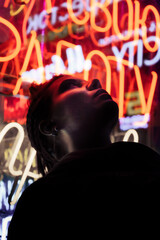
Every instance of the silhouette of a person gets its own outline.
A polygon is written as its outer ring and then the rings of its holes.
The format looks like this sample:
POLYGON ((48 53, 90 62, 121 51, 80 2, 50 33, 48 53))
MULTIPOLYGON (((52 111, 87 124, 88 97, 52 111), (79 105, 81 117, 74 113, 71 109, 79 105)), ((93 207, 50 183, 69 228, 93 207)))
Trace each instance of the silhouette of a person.
POLYGON ((40 85, 31 87, 31 99, 27 119, 27 130, 32 146, 36 149, 37 153, 38 168, 43 175, 43 177, 36 181, 25 190, 19 200, 12 220, 9 229, 8 240, 31 239, 76 239, 81 236, 84 240, 87 235, 91 239, 96 232, 103 233, 103 237, 106 238, 109 226, 116 227, 129 224, 136 219, 136 222, 148 215, 148 210, 152 211, 154 206, 157 207, 158 195, 158 191, 160 184, 160 157, 155 151, 139 143, 123 142, 111 143, 110 138, 110 134, 118 119, 118 107, 111 97, 101 86, 99 80, 94 79, 90 82, 67 75, 61 75, 55 77, 50 81, 40 85), (150 204, 153 199, 154 205, 150 204), (125 223, 121 220, 125 218, 125 223), (152 205, 152 209, 148 208, 152 205), (140 217, 136 217, 138 213, 140 217))

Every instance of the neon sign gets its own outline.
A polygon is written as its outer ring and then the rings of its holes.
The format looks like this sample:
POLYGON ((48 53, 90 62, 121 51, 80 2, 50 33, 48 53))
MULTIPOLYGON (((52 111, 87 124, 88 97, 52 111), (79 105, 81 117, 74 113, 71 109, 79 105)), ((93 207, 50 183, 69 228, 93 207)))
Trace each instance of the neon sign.
POLYGON ((16 123, 9 123, 4 127, 0 133, 0 144, 6 134, 10 129, 15 128, 19 131, 18 132, 13 144, 10 156, 8 160, 8 169, 12 176, 22 176, 17 190, 13 199, 10 204, 15 204, 18 198, 23 186, 25 181, 28 176, 35 179, 39 178, 42 175, 31 172, 30 173, 30 169, 36 154, 36 152, 31 146, 30 150, 30 153, 28 157, 27 163, 24 171, 23 172, 20 170, 15 170, 14 167, 15 162, 19 151, 21 146, 24 139, 24 132, 23 128, 20 124, 16 123))
MULTIPOLYGON (((22 38, 24 46, 27 46, 23 63, 21 64, 17 58, 15 61, 17 81, 11 94, 16 95, 20 90, 23 82, 35 80, 40 83, 50 79, 53 75, 58 73, 73 74, 79 74, 88 81, 90 73, 94 70, 95 66, 94 61, 97 56, 102 60, 100 65, 96 66, 99 68, 104 65, 103 72, 106 72, 105 81, 105 87, 107 91, 113 95, 113 88, 115 88, 116 95, 115 96, 119 105, 119 118, 124 117, 127 106, 124 100, 126 84, 127 85, 126 81, 130 81, 130 85, 137 85, 137 89, 128 89, 132 91, 138 90, 139 93, 141 114, 144 114, 145 119, 146 114, 150 114, 158 77, 155 71, 150 71, 150 91, 146 96, 141 70, 143 66, 149 67, 156 64, 160 58, 159 36, 160 26, 160 17, 158 11, 155 6, 147 5, 142 9, 139 2, 130 0, 98 1, 93 0, 84 2, 79 0, 68 0, 58 5, 49 0, 44 2, 43 7, 39 14, 31 14, 34 12, 35 0, 27 0, 24 7, 20 6, 17 10, 13 11, 13 4, 10 5, 10 14, 14 17, 23 13, 25 8, 26 13, 23 20, 22 27, 22 38), (83 50, 83 45, 78 45, 65 40, 58 41, 55 46, 55 53, 52 52, 49 64, 45 64, 44 53, 44 44, 49 44, 43 39, 45 36, 43 32, 46 29, 53 31, 59 34, 64 31, 66 24, 68 33, 73 39, 82 40, 89 35, 88 30, 90 27, 90 38, 96 49, 87 52, 83 50), (103 47, 107 45, 108 38, 110 38, 116 35, 116 40, 111 43, 112 54, 105 54, 103 47), (73 31, 73 23, 83 28, 84 35, 78 36, 73 31), (117 74, 114 75, 119 83, 117 86, 113 84, 113 70, 117 65, 117 74), (130 79, 126 73, 127 68, 134 71, 134 79, 130 79), (33 57, 37 63, 37 67, 29 70, 33 57), (121 22, 119 23, 121 5, 122 3, 124 8, 121 22), (152 53, 152 58, 146 58, 144 52, 152 53), (100 11, 101 15, 101 24, 96 20, 100 11), (58 28, 54 28, 58 21, 62 25, 58 28), (41 32, 41 42, 38 41, 39 31, 41 32), (118 41, 121 42, 121 47, 115 43, 118 41), (148 18, 151 18, 150 25, 148 25, 148 18), (110 31, 113 35, 109 35, 110 31), (27 39, 29 36, 29 42, 27 39)), ((0 22, 12 31, 16 44, 16 48, 12 50, 12 54, 8 54, 0 58, 1 63, 3 59, 2 73, 5 74, 6 67, 12 59, 21 54, 21 47, 22 41, 19 33, 13 24, 1 17, 0 22)), ((9 2, 5 1, 4 6, 8 8, 9 2)))
MULTIPOLYGON (((64 73, 71 74, 82 73, 84 78, 88 80, 90 71, 94 68, 93 60, 94 56, 98 56, 102 59, 105 66, 106 78, 106 90, 111 93, 113 88, 111 83, 113 66, 117 64, 117 70, 119 81, 118 99, 119 109, 119 117, 123 118, 125 109, 124 104, 126 70, 128 67, 134 70, 135 80, 139 92, 141 107, 141 114, 148 114, 150 113, 158 76, 154 70, 151 73, 150 91, 148 96, 145 95, 140 69, 143 65, 148 66, 156 64, 160 60, 159 35, 159 29, 160 17, 157 9, 151 5, 147 5, 142 12, 138 1, 125 0, 121 1, 103 1, 98 2, 94 0, 88 1, 86 6, 81 0, 68 0, 59 6, 52 6, 52 1, 46 1, 46 9, 42 9, 39 15, 37 14, 33 17, 29 16, 34 8, 35 0, 25 2, 29 5, 22 26, 23 40, 27 41, 26 36, 30 34, 29 44, 26 52, 23 64, 19 67, 19 77, 15 86, 12 92, 15 96, 19 92, 22 83, 27 77, 27 82, 33 75, 38 73, 38 82, 43 82, 50 79, 56 73, 64 73), (43 53, 35 31, 42 30, 56 24, 58 18, 59 22, 67 21, 69 34, 74 38, 71 25, 72 22, 80 26, 85 26, 85 31, 87 31, 87 26, 91 26, 91 39, 95 46, 102 48, 107 38, 106 33, 111 30, 118 39, 124 42, 120 50, 114 43, 111 48, 113 55, 106 55, 101 49, 92 50, 86 55, 81 45, 77 45, 63 40, 57 42, 55 51, 50 58, 52 63, 44 65, 43 53), (128 28, 122 31, 118 23, 120 6, 118 5, 122 2, 126 3, 126 14, 125 18, 128 28), (37 59, 37 68, 26 71, 34 52, 37 59), (96 19, 99 11, 103 12, 102 16, 102 26, 98 26, 96 19), (151 53, 155 53, 152 59, 143 58, 144 49, 151 53), (106 35, 101 46, 102 38, 96 40, 95 35, 98 33, 103 33, 106 35), (152 14, 152 28, 147 26, 147 18, 152 14), (59 14, 59 8, 65 9, 63 16, 59 14), (66 50, 67 67, 64 59, 64 47, 66 50), (47 18, 47 11, 50 11, 50 19, 47 18), (152 34, 147 36, 149 29, 152 34), (136 53, 136 65, 135 62, 135 52, 136 53), (128 52, 128 59, 125 57, 128 52)), ((0 21, 12 31, 15 37, 16 47, 10 55, 0 58, 0 61, 6 62, 11 60, 16 56, 20 54, 21 38, 19 33, 13 25, 1 17, 0 21)), ((56 31, 61 32, 65 26, 61 27, 56 31)), ((20 10, 15 15, 20 13, 23 9, 20 10)), ((86 36, 82 36, 81 39, 86 36)))

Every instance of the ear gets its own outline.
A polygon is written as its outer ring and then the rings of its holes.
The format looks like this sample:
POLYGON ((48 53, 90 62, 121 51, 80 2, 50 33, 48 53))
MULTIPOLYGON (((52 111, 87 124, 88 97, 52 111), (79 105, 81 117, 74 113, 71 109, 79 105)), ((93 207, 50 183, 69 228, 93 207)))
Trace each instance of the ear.
POLYGON ((45 120, 42 120, 39 124, 39 129, 42 134, 46 136, 49 136, 54 135, 54 131, 56 124, 53 123, 53 122, 45 120))

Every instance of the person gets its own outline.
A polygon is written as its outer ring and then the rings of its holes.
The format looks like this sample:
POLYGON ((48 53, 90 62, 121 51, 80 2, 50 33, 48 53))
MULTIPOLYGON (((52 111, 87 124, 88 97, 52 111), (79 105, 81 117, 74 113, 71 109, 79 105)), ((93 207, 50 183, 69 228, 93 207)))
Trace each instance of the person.
POLYGON ((119 226, 127 227, 128 222, 140 220, 140 226, 143 215, 143 219, 149 214, 149 206, 153 207, 150 210, 152 213, 154 207, 158 205, 158 191, 160 184, 160 158, 158 154, 150 148, 139 143, 127 142, 121 142, 111 143, 110 138, 111 133, 118 120, 118 107, 109 94, 103 89, 98 78, 88 82, 82 79, 75 78, 69 75, 53 76, 53 79, 38 86, 33 84, 30 89, 31 95, 30 104, 27 117, 27 127, 28 135, 32 145, 37 151, 38 170, 42 173, 43 177, 36 181, 25 190, 19 200, 8 231, 8 240, 31 239, 76 239, 80 236, 84 239, 88 235, 90 240, 96 231, 100 235, 103 231, 103 238, 107 236, 110 226, 117 228, 119 226), (151 202, 151 195, 154 202, 153 206, 151 202), (136 217, 138 213, 142 217, 136 217), (125 218, 125 223, 121 220, 125 218))

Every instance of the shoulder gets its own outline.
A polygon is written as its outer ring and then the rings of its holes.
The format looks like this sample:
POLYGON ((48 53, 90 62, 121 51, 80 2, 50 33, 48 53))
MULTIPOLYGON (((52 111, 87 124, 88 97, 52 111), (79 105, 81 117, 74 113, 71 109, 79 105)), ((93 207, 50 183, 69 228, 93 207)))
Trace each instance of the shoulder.
MULTIPOLYGON (((111 144, 108 150, 111 158, 111 162, 112 160, 122 172, 122 170, 132 171, 137 173, 137 172, 153 174, 160 174, 160 155, 155 151, 147 146, 144 145, 139 143, 129 142, 116 142, 118 143, 111 144)), ((107 153, 107 148, 106 150, 106 155, 107 153)))
POLYGON ((59 164, 54 168, 53 172, 51 172, 50 176, 54 176, 52 175, 56 173, 62 174, 71 173, 81 174, 84 173, 88 173, 92 171, 106 171, 121 170, 133 167, 139 169, 137 168, 142 168, 145 166, 154 166, 160 169, 160 156, 157 152, 150 148, 140 143, 128 142, 115 142, 103 148, 87 149, 79 151, 73 152, 65 156, 59 164))
POLYGON ((145 156, 147 158, 146 160, 150 157, 154 160, 160 161, 160 155, 154 150, 147 146, 140 143, 130 142, 117 142, 110 145, 110 150, 112 151, 116 150, 116 151, 124 154, 125 155, 127 154, 129 158, 135 157, 137 158, 142 157, 144 160, 145 156))

